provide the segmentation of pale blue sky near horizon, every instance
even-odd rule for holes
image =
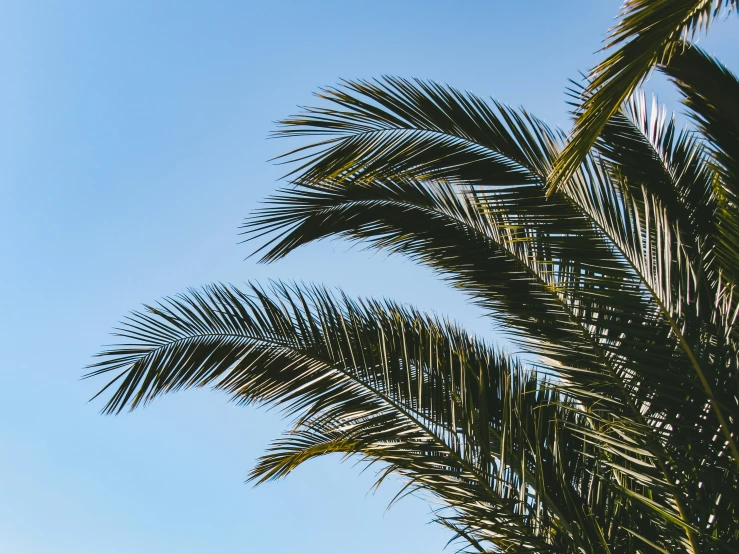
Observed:
[[[527,109],[551,124],[570,127],[564,91],[568,81],[595,64],[602,41],[619,8],[619,0],[523,1],[338,2],[4,1],[0,23],[0,251],[3,255],[0,338],[0,552],[11,554],[201,554],[217,552],[398,553],[423,554],[442,551],[451,534],[430,522],[432,505],[410,497],[384,512],[400,485],[392,482],[369,494],[374,475],[334,456],[307,464],[285,480],[253,488],[243,482],[260,453],[286,426],[277,413],[231,405],[224,395],[202,390],[170,395],[139,411],[115,417],[99,416],[101,402],[87,402],[104,381],[78,379],[100,346],[114,341],[109,332],[126,313],[144,303],[213,281],[237,283],[282,278],[339,286],[352,295],[388,297],[451,316],[478,333],[491,335],[492,325],[457,292],[408,262],[334,240],[306,247],[272,266],[258,265],[237,235],[241,220],[275,189],[284,169],[266,161],[293,144],[266,138],[277,120],[314,101],[311,93],[342,78],[368,78],[385,74],[432,79]],[[736,71],[739,67],[736,19],[718,25],[701,43]]]

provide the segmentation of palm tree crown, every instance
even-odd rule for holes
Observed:
[[[318,94],[324,103],[283,121],[277,135],[315,138],[283,157],[295,164],[287,186],[244,223],[250,238],[263,237],[262,261],[273,261],[310,242],[335,235],[403,255],[428,266],[484,307],[531,356],[531,362],[519,362],[446,320],[389,301],[355,300],[319,287],[277,284],[269,288],[214,285],[163,301],[129,317],[118,332],[130,342],[103,352],[90,375],[115,373],[105,411],[118,412],[179,388],[210,385],[230,393],[239,402],[281,405],[294,420],[294,426],[274,443],[250,475],[257,482],[284,476],[304,461],[333,452],[383,463],[383,476],[397,473],[408,483],[404,492],[428,492],[447,506],[436,514],[474,552],[620,553],[625,552],[736,552],[739,547],[739,329],[739,209],[739,80],[717,60],[683,39],[733,2],[630,0],[613,38],[621,48],[598,67],[585,88],[572,87],[576,124],[572,140],[526,112],[431,82],[393,78],[347,82]],[[677,86],[692,124],[684,129],[635,87],[654,66]]]

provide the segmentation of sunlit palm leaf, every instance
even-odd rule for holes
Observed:
[[[605,48],[618,48],[591,71],[591,78],[569,142],[555,168],[550,179],[551,190],[564,185],[585,159],[604,127],[621,105],[658,64],[667,62],[685,47],[685,43],[701,31],[705,31],[713,20],[725,10],[736,10],[736,0],[625,0],[619,23],[612,29]]]

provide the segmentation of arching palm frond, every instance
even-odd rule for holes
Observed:
[[[591,78],[569,142],[558,161],[550,179],[550,187],[554,189],[565,184],[585,159],[603,129],[622,104],[658,64],[665,63],[684,48],[686,43],[700,32],[706,30],[712,21],[724,11],[736,10],[736,0],[626,0],[618,23],[607,38],[605,49],[618,47],[591,71]]]
[[[522,117],[496,102],[488,103],[477,97],[432,82],[386,77],[376,81],[344,81],[343,87],[323,89],[317,97],[330,101],[331,107],[309,107],[300,115],[282,121],[276,136],[324,136],[327,140],[299,148],[280,157],[289,161],[304,160],[291,174],[299,174],[302,184],[325,179],[359,177],[370,180],[377,172],[386,178],[391,167],[394,177],[403,177],[409,170],[414,177],[463,179],[465,183],[494,180],[503,183],[531,182],[532,175],[549,171],[541,149],[555,139],[554,135],[542,136],[539,132],[550,133],[542,126],[538,130],[526,124],[527,114]],[[353,166],[358,159],[365,161],[360,168]]]
[[[634,538],[625,531],[647,517],[648,507],[633,500],[646,492],[643,482],[627,488],[612,478],[611,454],[629,452],[631,462],[620,470],[637,476],[646,459],[627,443],[614,441],[607,450],[582,431],[597,431],[600,421],[587,415],[567,394],[450,324],[393,303],[339,299],[318,288],[309,289],[276,285],[270,294],[254,286],[248,293],[218,285],[165,301],[143,313],[133,313],[118,333],[133,342],[106,351],[90,376],[118,372],[110,385],[116,388],[105,410],[115,412],[150,401],[160,394],[190,387],[212,386],[230,393],[238,402],[275,404],[296,417],[295,427],[276,443],[251,474],[258,481],[283,476],[305,460],[335,451],[389,464],[387,470],[408,478],[410,487],[437,495],[455,512],[444,520],[462,531],[474,543],[514,551],[609,551],[602,540],[630,541]],[[603,499],[595,512],[587,508],[589,496]],[[652,538],[660,538],[657,525]]]
[[[546,199],[540,186],[557,151],[555,133],[533,117],[433,83],[390,79],[375,83],[347,83],[347,89],[328,92],[326,98],[347,109],[309,108],[305,114],[285,121],[284,135],[329,134],[329,129],[338,130],[330,139],[332,146],[303,158],[302,171],[295,180],[299,187],[274,200],[274,205],[247,222],[247,229],[253,236],[262,231],[291,231],[264,256],[266,261],[285,255],[295,247],[333,233],[351,232],[337,226],[360,227],[358,217],[373,221],[367,213],[376,203],[377,212],[394,209],[416,216],[395,218],[403,233],[424,228],[423,221],[436,217],[442,226],[460,226],[459,242],[449,238],[446,253],[436,252],[441,244],[426,248],[404,241],[420,255],[438,259],[432,265],[445,272],[468,271],[469,275],[455,280],[455,284],[491,300],[493,296],[510,300],[510,295],[495,294],[484,281],[472,284],[477,278],[494,279],[492,272],[472,269],[481,262],[475,255],[485,242],[498,244],[546,286],[555,290],[559,286],[552,273],[552,253],[519,252],[535,242],[526,240],[524,229],[539,234],[549,248],[570,249],[569,259],[593,273],[606,271],[618,282],[628,281],[628,270],[624,270],[586,220],[562,197]],[[398,152],[387,158],[373,151],[347,149],[366,133],[390,136]],[[471,154],[462,167],[449,157],[446,147],[431,146],[421,133],[433,133],[444,137],[446,143],[464,144]],[[378,228],[362,231],[384,239],[380,246],[399,248],[402,237],[396,242]],[[416,163],[421,153],[436,161],[432,184],[428,184],[426,165]],[[485,163],[492,158],[508,167],[504,173]],[[452,184],[477,185],[474,189],[458,190]],[[579,242],[564,240],[560,235],[579,238]],[[372,106],[376,122],[370,118],[368,106]],[[429,233],[431,240],[437,240],[438,234]],[[312,144],[299,150],[310,151]],[[539,307],[539,314],[550,310]],[[462,251],[471,240],[467,253]]]

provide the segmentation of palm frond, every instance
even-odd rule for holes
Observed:
[[[612,117],[604,128],[595,144],[597,151],[608,163],[608,169],[613,175],[613,179],[628,188],[630,197],[640,199],[642,187],[663,206],[671,220],[679,224],[685,230],[683,234],[685,242],[693,242],[692,247],[697,249],[697,240],[703,247],[715,231],[713,224],[716,206],[713,190],[713,174],[708,163],[704,142],[690,129],[677,130],[674,117],[668,117],[665,107],[657,105],[655,98],[649,107],[643,91],[636,91]]]
[[[699,33],[706,31],[711,22],[721,14],[722,10],[731,11],[736,9],[736,0],[626,0],[618,23],[611,31],[604,49],[618,47],[591,71],[590,80],[577,113],[575,126],[570,139],[555,167],[550,178],[550,190],[561,187],[572,177],[579,166],[583,163],[602,130],[621,105],[658,64],[665,64]]]
[[[648,534],[648,540],[678,540],[671,509],[649,469],[650,454],[616,438],[596,417],[589,416],[570,396],[455,326],[389,302],[355,302],[317,288],[308,289],[276,284],[271,294],[253,286],[248,295],[234,288],[216,285],[162,302],[145,313],[133,313],[119,333],[132,342],[105,351],[90,376],[117,372],[109,386],[115,388],[105,408],[109,413],[143,404],[166,392],[207,385],[229,392],[238,402],[276,404],[296,418],[294,429],[276,443],[251,475],[256,479],[280,478],[308,459],[335,451],[387,464],[388,470],[407,478],[410,487],[438,496],[454,511],[453,522],[467,528],[475,542],[510,551],[605,551],[603,540],[632,540],[620,528],[634,526],[657,507],[668,516]],[[586,507],[593,494],[602,499],[596,512]],[[657,495],[652,506],[642,500],[648,488]],[[602,438],[611,433],[610,444]]]
[[[489,101],[433,82],[387,77],[373,81],[344,81],[342,87],[323,89],[317,97],[330,102],[331,107],[306,107],[300,115],[283,120],[276,136],[324,136],[325,140],[292,150],[279,158],[289,162],[300,162],[288,176],[299,174],[301,183],[352,178],[372,179],[377,174],[387,177],[390,170],[396,178],[410,175],[438,179],[451,178],[470,182],[527,183],[549,173],[546,150],[557,137],[544,126],[529,124],[536,119],[526,113],[520,114],[493,100]],[[360,167],[354,166],[358,158],[366,162]]]
[[[739,218],[737,210],[739,203],[739,110],[736,99],[739,94],[739,79],[721,63],[693,44],[659,68],[677,85],[690,116],[696,124],[712,155],[711,163],[715,170],[716,177],[712,183],[718,204],[715,220],[716,231],[715,254],[719,263],[722,281],[718,294],[724,307],[724,318],[732,323],[736,316],[737,304],[735,288],[739,282],[739,265],[736,254],[739,249]]]

